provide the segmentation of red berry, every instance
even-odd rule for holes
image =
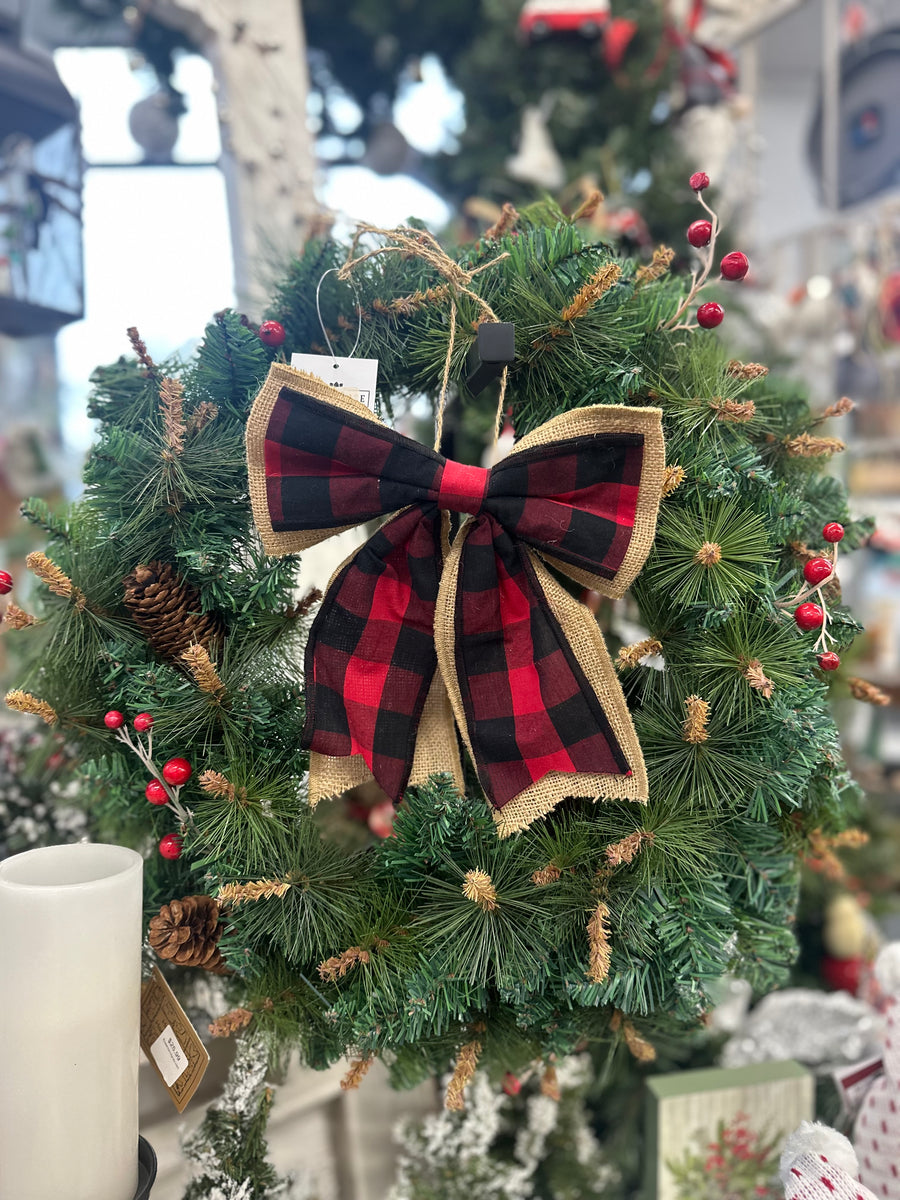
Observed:
[[[711,239],[712,231],[712,225],[709,220],[701,219],[695,221],[690,224],[687,230],[687,239],[692,246],[699,248],[708,245]]]
[[[179,834],[170,833],[163,836],[158,845],[159,852],[162,857],[171,860],[177,860],[181,856],[183,845],[183,840]]]
[[[822,627],[824,621],[824,612],[820,606],[811,602],[805,602],[797,607],[794,614],[795,620],[800,629],[806,632]]]
[[[709,186],[710,182],[709,176],[706,172],[701,171],[693,173],[690,177],[689,184],[692,190],[699,192],[705,189]]]
[[[825,671],[835,671],[840,665],[840,658],[838,654],[832,651],[826,651],[818,656],[818,663],[821,669]]]
[[[712,301],[701,304],[697,310],[697,320],[699,325],[705,329],[709,329],[717,327],[723,320],[725,313],[723,307],[716,302]]]
[[[158,805],[168,804],[169,796],[163,784],[157,779],[152,779],[147,784],[145,790],[145,797],[151,804]]]
[[[723,278],[729,281],[740,281],[747,275],[749,268],[749,260],[744,252],[732,251],[724,256],[720,263],[720,268]]]
[[[192,768],[189,762],[183,757],[176,757],[167,761],[162,768],[163,779],[170,784],[177,786],[186,783],[192,775]]]
[[[136,715],[133,722],[135,730],[139,732],[144,732],[150,729],[154,723],[154,718],[150,713],[144,712]]]
[[[827,523],[822,530],[822,535],[824,539],[830,543],[835,543],[840,541],[844,536],[845,531],[843,525],[836,521]]]
[[[521,1092],[522,1086],[521,1080],[514,1074],[510,1072],[506,1072],[503,1079],[502,1087],[504,1092],[509,1096],[516,1096]]]
[[[0,595],[6,595],[12,590],[13,584],[13,577],[6,571],[0,569]]]
[[[832,573],[833,565],[829,560],[820,557],[811,560],[806,563],[803,570],[804,577],[809,584],[817,586]]]
[[[267,346],[274,348],[280,347],[284,343],[286,336],[285,330],[282,324],[275,320],[267,320],[261,324],[258,331],[258,335],[261,341]]]
[[[123,714],[116,710],[109,710],[104,717],[104,722],[107,728],[114,730],[121,728],[125,723],[125,718]]]

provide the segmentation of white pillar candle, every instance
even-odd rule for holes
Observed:
[[[138,853],[119,846],[82,843],[31,850],[0,862],[0,1200],[132,1200],[137,1186],[142,860]]]

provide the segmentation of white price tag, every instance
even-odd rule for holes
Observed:
[[[171,1025],[167,1025],[152,1044],[150,1048],[152,1056],[167,1086],[171,1086],[188,1068],[188,1058],[181,1046],[173,1030]]]
[[[351,358],[326,355],[294,353],[291,358],[291,367],[312,374],[325,383],[342,391],[354,393],[368,408],[373,408],[377,383],[378,359]]]

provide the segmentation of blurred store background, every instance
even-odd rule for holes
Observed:
[[[858,669],[890,697],[891,705],[847,707],[843,732],[858,775],[870,793],[881,840],[882,924],[896,931],[900,785],[900,0],[613,0],[613,4],[523,0],[304,0],[138,0],[0,0],[0,566],[14,573],[32,545],[17,516],[22,498],[37,494],[52,504],[78,494],[81,462],[93,434],[85,409],[93,368],[130,351],[125,328],[136,325],[154,359],[189,353],[212,312],[234,306],[260,320],[269,283],[310,234],[331,224],[346,232],[358,218],[388,227],[414,215],[450,237],[476,236],[499,215],[501,205],[552,194],[571,210],[598,185],[607,196],[595,232],[640,255],[662,240],[680,245],[689,215],[667,183],[698,167],[709,171],[723,217],[753,261],[740,319],[728,330],[741,354],[803,378],[822,407],[849,395],[858,405],[839,431],[848,448],[832,466],[850,485],[855,514],[875,516],[876,532],[841,575],[846,596],[866,627]],[[314,1168],[319,1197],[382,1197],[394,1173],[391,1124],[400,1111],[423,1111],[435,1098],[428,1086],[398,1098],[380,1080],[348,1099],[337,1090],[340,1070],[314,1080],[300,1076],[281,1100],[272,1141],[278,1166]],[[145,1130],[162,1158],[155,1200],[181,1195],[177,1125],[151,1098]],[[859,897],[859,887],[831,889],[816,876],[809,895],[810,944],[820,952],[824,910],[837,893]],[[556,34],[564,17],[580,42]]]

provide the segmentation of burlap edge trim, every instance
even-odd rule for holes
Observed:
[[[449,774],[460,794],[465,790],[461,760],[458,750],[454,720],[442,674],[438,665],[428,693],[420,720],[408,787],[421,786],[436,774]],[[337,757],[310,751],[308,792],[310,807],[314,809],[320,801],[335,798],[351,788],[375,780],[363,757],[359,754]]]
[[[665,471],[665,449],[661,422],[662,410],[654,407],[632,407],[617,405],[594,405],[560,414],[526,435],[512,450],[507,460],[517,453],[557,440],[572,437],[615,432],[644,434],[644,448],[637,506],[632,536],[622,563],[612,580],[554,558],[551,554],[542,552],[543,558],[561,572],[584,586],[614,598],[622,597],[636,578],[653,545]]]
[[[559,585],[536,555],[529,551],[537,575],[549,605],[567,637],[589,682],[597,695],[632,772],[631,776],[595,774],[567,774],[551,772],[519,794],[493,815],[500,836],[504,837],[525,828],[554,809],[566,797],[587,795],[595,801],[617,799],[646,803],[648,796],[648,781],[642,752],[618,677],[596,620],[587,608],[572,597]]]
[[[420,716],[408,786],[421,786],[434,774],[449,773],[461,794],[464,790],[464,780],[453,715],[439,661]],[[310,750],[310,772],[308,792],[310,806],[314,809],[321,800],[334,798],[350,788],[375,779],[361,755],[331,756]],[[450,514],[442,511],[440,534],[442,560],[446,561],[449,553]],[[326,598],[335,580],[359,552],[362,547],[357,547],[340,564],[329,579],[325,592]],[[408,510],[402,510],[385,518],[384,524]],[[435,767],[430,764],[436,760],[442,765]]]
[[[549,773],[494,813],[494,820],[501,838],[525,828],[539,817],[547,814],[566,797],[586,794],[598,799],[647,800],[648,784],[643,756],[619,680],[599,628],[592,614],[555,581],[536,555],[528,551],[550,607],[567,636],[590,684],[599,698],[615,735],[632,771],[632,776]],[[458,534],[445,563],[435,616],[435,639],[439,664],[457,723],[470,756],[474,758],[465,722],[465,714],[454,658],[454,622],[459,560],[468,530],[475,522],[469,522]],[[580,634],[581,654],[572,634]]]
[[[361,401],[327,385],[316,376],[295,369],[283,363],[273,363],[266,378],[251,407],[245,433],[248,474],[248,482],[252,513],[266,553],[275,556],[300,552],[330,537],[359,526],[363,522],[324,529],[283,532],[273,531],[268,505],[265,470],[265,440],[270,418],[281,388],[286,386],[368,420],[379,426],[384,425]]]

